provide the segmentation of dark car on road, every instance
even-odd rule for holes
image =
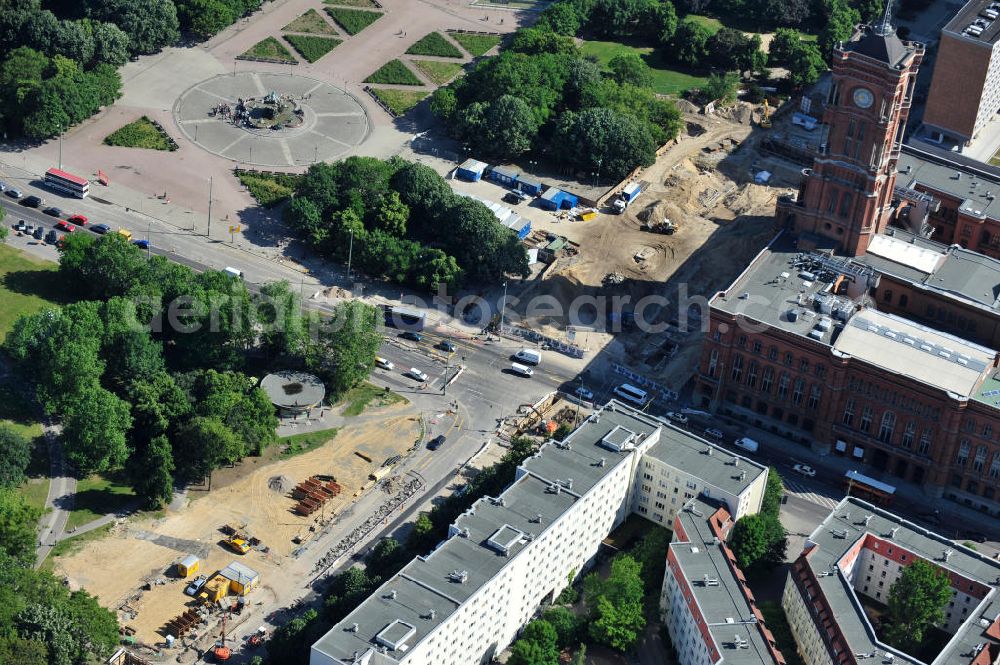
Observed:
[[[15,188],[6,189],[4,193],[9,197],[16,199],[20,199],[22,195],[21,191]]]
[[[43,226],[39,226],[34,229],[32,234],[33,238],[41,240],[45,234],[45,229]]]
[[[428,442],[427,447],[430,450],[436,450],[442,446],[446,442],[446,437],[443,435],[439,435],[432,439]]]
[[[92,231],[100,235],[105,234],[111,230],[109,226],[105,224],[98,224],[90,227]]]
[[[144,239],[134,240],[133,239],[132,244],[140,248],[141,249],[148,250],[150,246],[149,241]]]
[[[436,346],[436,348],[449,353],[454,353],[457,347],[451,342],[445,340],[440,342]]]
[[[41,206],[45,202],[40,197],[32,195],[24,198],[20,201],[20,204],[28,207],[37,208]]]
[[[55,244],[58,239],[58,235],[54,229],[50,229],[45,236],[45,242],[51,244]]]
[[[410,331],[405,331],[398,336],[402,339],[413,341],[418,343],[422,341],[422,336],[418,333]]]
[[[42,212],[47,215],[58,218],[63,216],[63,211],[57,207],[49,207],[45,208]]]

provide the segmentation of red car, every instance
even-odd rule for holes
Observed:
[[[56,228],[70,233],[75,231],[75,226],[67,221],[61,220],[56,224]]]
[[[86,226],[88,222],[88,219],[85,215],[76,214],[68,217],[67,221],[75,224],[79,226]]]

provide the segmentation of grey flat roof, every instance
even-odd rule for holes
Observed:
[[[688,432],[679,429],[669,423],[665,423],[659,440],[646,454],[696,477],[708,484],[735,495],[739,495],[759,477],[767,471],[766,467],[746,458],[728,451]],[[740,474],[746,472],[745,476],[741,481]],[[708,449],[712,451],[711,455],[707,454]],[[738,465],[733,464],[738,460]]]
[[[983,306],[996,310],[1000,293],[1000,261],[960,247],[953,247],[940,268],[926,279],[924,283],[941,291],[952,293]]]
[[[968,39],[986,44],[993,44],[1000,36],[1000,18],[992,20],[978,16],[980,12],[994,4],[995,0],[970,0],[955,16],[952,20],[948,22],[943,30]],[[977,19],[981,19],[989,24],[978,37],[962,34],[965,29]]]
[[[415,634],[405,642],[409,650],[422,640],[517,556],[530,541],[547,529],[582,496],[632,454],[632,447],[618,453],[600,444],[606,435],[620,427],[638,434],[635,444],[661,427],[662,422],[615,401],[593,414],[560,444],[548,442],[519,468],[518,477],[499,497],[480,499],[451,526],[450,536],[428,555],[415,558],[314,644],[313,648],[335,658],[349,660],[355,651],[363,652],[376,646],[375,637],[389,625],[398,620],[415,627]],[[505,557],[487,541],[494,535],[510,547]],[[513,540],[515,530],[526,537]],[[561,481],[559,491],[554,490],[555,481]]]
[[[832,570],[839,570],[838,562],[857,542],[869,534],[882,538],[920,557],[965,577],[994,588],[992,592],[976,607],[948,645],[932,663],[941,665],[971,662],[971,658],[966,656],[977,643],[983,641],[984,628],[979,625],[979,619],[986,616],[992,623],[996,614],[1000,563],[892,514],[852,497],[846,497],[824,520],[807,539],[805,549],[816,546],[803,557],[813,572],[851,651],[855,653],[869,653],[877,649],[885,652],[886,646],[879,643],[852,587],[841,571],[833,575],[825,574]],[[922,662],[912,656],[893,650],[895,657],[903,662],[918,664]],[[945,549],[953,552],[946,561],[942,560]]]
[[[793,236],[782,232],[763,250],[729,288],[713,297],[710,302],[711,306],[734,315],[741,315],[787,332],[810,338],[819,343],[830,346],[839,331],[838,321],[820,311],[820,301],[836,302],[853,311],[855,306],[848,298],[834,297],[831,292],[835,276],[823,271],[813,272],[813,279],[805,277],[813,268],[808,265],[809,254],[798,250]],[[827,324],[826,331],[816,328],[823,325]]]
[[[700,496],[688,502],[677,515],[690,542],[672,542],[670,547],[693,594],[720,654],[727,665],[762,665],[776,662],[771,656],[762,632],[740,587],[741,583],[732,573],[721,544],[714,544],[714,537],[707,520],[717,509],[717,504]],[[746,648],[736,648],[736,636],[746,641]],[[717,586],[706,584],[706,579],[719,582]]]
[[[950,195],[962,201],[961,208],[979,212],[986,217],[1000,220],[1000,175],[996,168],[983,164],[970,164],[959,155],[951,155],[922,143],[918,145],[905,145],[901,151],[897,166],[897,186],[910,188],[919,183],[927,187]],[[993,195],[997,198],[990,199],[987,194]]]
[[[308,373],[288,370],[283,370],[265,376],[261,382],[260,386],[267,394],[272,403],[276,406],[284,408],[302,408],[316,405],[324,399],[326,391],[324,383],[316,376]]]

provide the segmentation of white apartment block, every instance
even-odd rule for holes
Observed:
[[[882,643],[862,607],[860,596],[885,604],[891,587],[908,565],[918,558],[930,562],[949,575],[953,593],[941,628],[952,637],[930,665],[992,665],[1000,656],[1000,563],[860,500],[846,497],[808,538],[789,575],[782,600],[799,651],[807,665],[832,665],[855,661],[860,655],[880,659],[873,662],[925,665],[917,657]]]
[[[677,469],[669,450],[678,448],[678,459],[696,460],[709,479],[676,475],[678,483],[692,480],[738,510],[754,512],[760,504],[767,470],[745,459],[733,465],[734,455],[614,400],[592,415],[561,443],[548,442],[519,468],[514,482],[498,497],[479,500],[451,526],[448,537],[428,555],[415,558],[312,646],[310,665],[470,665],[488,662],[508,646],[543,603],[550,602],[564,589],[572,572],[580,573],[591,564],[603,540],[639,503],[637,494],[643,461],[656,450],[655,469]]]

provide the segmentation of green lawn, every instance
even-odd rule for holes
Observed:
[[[372,93],[392,110],[395,114],[399,116],[403,115],[415,106],[426,97],[429,93],[425,91],[419,90],[379,89],[372,88]]]
[[[178,147],[163,130],[154,125],[150,118],[143,116],[137,120],[122,127],[104,138],[104,144],[112,146],[171,151],[177,150]]]
[[[33,313],[46,307],[51,307],[66,301],[67,296],[65,286],[60,281],[55,263],[40,260],[7,245],[0,244],[0,340],[7,335],[16,319],[22,314]],[[12,215],[8,215],[2,223],[9,223]]]
[[[279,446],[283,445],[288,446],[281,452],[281,457],[287,458],[302,454],[310,451],[316,449],[335,437],[338,431],[336,428],[329,429],[293,435],[280,438],[278,442]]]
[[[241,170],[237,170],[236,174],[240,182],[244,185],[259,204],[267,208],[271,208],[287,199],[293,193],[294,188],[301,176],[297,174],[280,174]]]
[[[247,58],[257,58],[267,60],[293,63],[297,61],[290,51],[274,37],[268,37],[259,42],[243,53],[240,57]]]
[[[376,8],[379,6],[372,0],[324,0],[326,4],[356,7]]]
[[[638,53],[652,70],[653,86],[654,91],[660,94],[670,94],[675,95],[694,87],[699,87],[705,84],[707,77],[688,73],[674,69],[664,61],[658,50],[648,47],[634,47],[616,42],[598,41],[585,41],[581,47],[581,52],[585,57],[594,56],[602,66],[606,66],[611,59],[617,55],[630,52]]]
[[[341,39],[309,35],[284,35],[285,40],[289,42],[302,57],[311,63],[315,62],[324,56],[341,43]]]
[[[369,383],[364,383],[348,391],[340,403],[347,403],[343,415],[348,417],[360,415],[369,405],[379,407],[408,402],[405,398],[398,394],[384,389]]]
[[[394,59],[385,64],[364,80],[365,83],[411,85],[418,86],[423,85],[422,81],[399,59]]]
[[[467,51],[474,57],[478,57],[483,55],[501,42],[501,37],[497,35],[485,35],[461,32],[457,31],[449,31],[450,36],[454,39]]]
[[[464,58],[463,53],[443,36],[438,32],[431,32],[413,44],[406,52],[407,54],[418,55],[424,55],[457,58]]]
[[[345,31],[350,35],[354,35],[360,32],[381,17],[383,13],[377,12],[328,6],[324,9],[330,17]]]
[[[426,60],[413,60],[412,63],[426,76],[434,83],[438,85],[444,85],[461,73],[463,69],[462,65],[458,63]]]
[[[77,491],[74,498],[74,506],[67,521],[66,530],[86,524],[107,514],[121,509],[134,499],[134,493],[129,486],[121,484],[116,480],[109,479],[99,475],[94,475],[77,481]]]
[[[321,14],[311,7],[310,9],[282,28],[282,32],[295,32],[300,33],[334,35],[337,34],[336,30],[323,18]]]
[[[716,18],[703,15],[691,14],[685,17],[710,29],[713,34],[724,27],[722,21]]]

